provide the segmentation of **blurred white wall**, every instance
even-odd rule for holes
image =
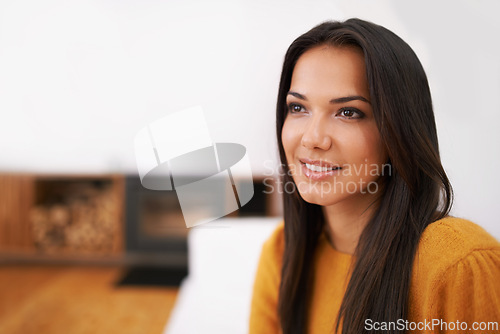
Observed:
[[[426,69],[433,94],[443,162],[455,188],[456,200],[453,214],[475,220],[500,239],[500,226],[495,209],[500,180],[495,173],[500,170],[500,73],[500,24],[495,16],[500,12],[498,2],[465,0],[451,1],[314,1],[314,5],[305,1],[182,1],[96,0],[92,1],[34,0],[7,1],[0,0],[0,171],[61,172],[65,173],[132,172],[136,171],[132,140],[139,129],[162,116],[195,105],[203,105],[213,141],[219,142],[237,142],[247,147],[254,174],[263,174],[275,163],[277,154],[274,136],[274,109],[281,64],[286,48],[294,38],[324,20],[358,17],[386,26],[407,41],[415,49]]]

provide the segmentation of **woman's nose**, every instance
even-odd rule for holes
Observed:
[[[320,117],[312,116],[306,126],[302,135],[301,144],[305,147],[309,149],[316,149],[327,150],[331,147],[332,139],[330,135],[329,126],[328,122]]]

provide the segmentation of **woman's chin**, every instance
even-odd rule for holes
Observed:
[[[301,198],[306,202],[322,206],[330,206],[342,201],[343,197],[344,197],[343,194],[330,193],[316,192],[299,192]]]

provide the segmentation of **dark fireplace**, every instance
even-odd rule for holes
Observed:
[[[141,184],[139,176],[131,175],[126,177],[126,224],[125,235],[127,257],[138,263],[146,265],[155,265],[171,267],[187,267],[187,237],[188,229],[185,224],[178,199],[175,191],[155,191],[144,188]]]

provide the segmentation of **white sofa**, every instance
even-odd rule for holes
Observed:
[[[270,235],[282,218],[224,218],[192,228],[188,236],[189,262],[189,276],[182,282],[175,307],[166,326],[163,334],[215,334],[228,333],[232,334],[247,333],[253,283],[260,253],[263,243]]]

